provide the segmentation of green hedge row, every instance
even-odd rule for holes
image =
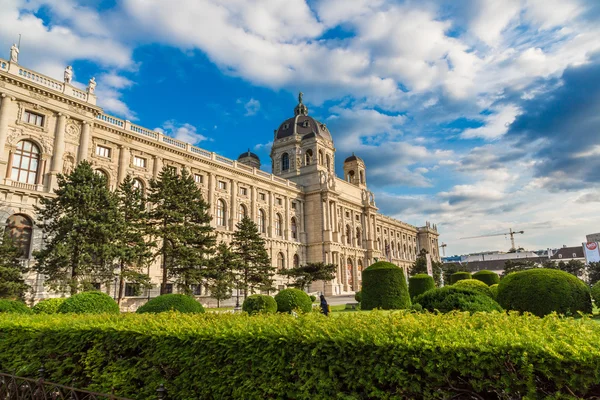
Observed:
[[[475,393],[477,398],[566,398],[590,396],[600,389],[600,328],[591,320],[498,313],[454,313],[439,315],[402,312],[347,313],[333,319],[314,313],[294,317],[286,314],[237,315],[229,314],[183,314],[177,313],[110,315],[0,315],[0,370],[35,377],[43,360],[48,380],[101,392],[110,392],[133,399],[152,399],[159,383],[164,383],[171,399],[264,399],[269,398],[330,399],[454,398]]]

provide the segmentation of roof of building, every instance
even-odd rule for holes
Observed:
[[[357,156],[353,153],[352,154],[352,155],[345,159],[344,163],[348,162],[355,161],[359,160],[358,161],[364,162],[361,158]]]
[[[555,254],[552,255],[551,259],[562,259],[581,258],[585,258],[582,246],[577,246],[573,247],[565,247],[558,249]]]
[[[240,155],[238,158],[238,160],[242,159],[243,158],[249,157],[254,158],[258,160],[260,160],[259,156],[254,153],[251,152],[249,148],[248,151],[241,154]]]
[[[507,261],[511,261],[515,262],[522,261],[532,261],[538,264],[540,264],[549,259],[546,257],[528,257],[530,258],[525,258],[509,260],[499,260],[497,259],[493,260],[477,261],[465,262],[459,263],[464,271],[471,272],[476,272],[481,270],[502,271],[504,270],[504,266]]]
[[[325,124],[322,123],[313,118],[308,115],[308,107],[302,103],[302,93],[300,93],[298,105],[294,108],[294,117],[288,119],[283,122],[276,131],[275,136],[275,140],[298,135],[302,136],[302,139],[306,139],[318,136],[331,141],[332,137]]]

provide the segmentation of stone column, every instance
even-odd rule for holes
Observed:
[[[153,156],[153,179],[157,179],[159,174],[162,169],[162,161],[161,157],[157,156]]]
[[[281,228],[284,229],[284,239],[289,240],[291,240],[290,219],[291,221],[290,208],[290,198],[284,196],[285,213],[284,222],[284,226]]]
[[[62,168],[63,158],[65,146],[65,127],[68,116],[58,112],[55,130],[55,136],[53,153],[51,163],[50,172],[50,176],[49,189],[52,190],[56,187],[57,181],[56,175],[62,172]]]
[[[231,190],[231,194],[230,199],[231,199],[230,210],[230,230],[232,231],[235,229],[237,214],[236,200],[237,192],[237,184],[232,178],[230,181]]]
[[[254,186],[251,186],[250,190],[251,198],[251,208],[249,211],[249,217],[252,221],[256,223],[256,197],[257,195],[256,190]]]
[[[8,157],[8,152],[5,151],[5,147],[8,134],[8,126],[10,117],[11,107],[15,98],[9,96],[5,94],[1,94],[2,100],[0,108],[0,163],[5,164]],[[10,165],[6,168],[9,169]]]
[[[274,212],[273,203],[274,193],[269,191],[268,193],[269,207],[267,223],[268,223],[267,231],[268,237],[274,237],[273,220],[274,222]]]
[[[82,129],[80,138],[80,142],[78,152],[77,163],[80,163],[88,158],[88,152],[90,136],[90,132],[92,124],[86,121],[82,121]]]
[[[119,162],[117,178],[117,187],[124,179],[127,174],[127,168],[129,163],[130,157],[130,149],[125,146],[119,145]]]

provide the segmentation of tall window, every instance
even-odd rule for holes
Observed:
[[[289,170],[289,155],[286,153],[284,153],[281,158],[281,167],[282,171],[286,171]]]
[[[355,182],[354,181],[354,176],[355,174],[353,170],[352,170],[348,172],[347,181],[351,183]]]
[[[219,199],[217,202],[217,225],[220,226],[226,226],[226,208],[225,203],[223,200]]]
[[[281,237],[282,235],[282,218],[280,214],[277,214],[275,220],[275,234],[277,237]]]
[[[296,254],[294,254],[293,259],[293,266],[294,268],[298,268],[299,266],[299,256]]]
[[[242,204],[240,204],[238,208],[238,221],[240,221],[247,216],[247,214],[246,207]]]
[[[111,149],[108,147],[97,145],[96,150],[96,155],[100,156],[101,157],[110,158],[111,153]]]
[[[20,214],[14,214],[7,219],[6,224],[5,233],[9,235],[21,251],[21,257],[27,258],[29,257],[31,242],[33,225],[31,219],[24,215]]]
[[[37,180],[37,176],[39,167],[40,155],[39,148],[32,142],[25,140],[19,142],[13,156],[11,178],[14,181],[31,184],[35,184]]]
[[[28,123],[43,127],[44,121],[44,116],[29,111],[25,111],[23,116],[23,120]]]
[[[346,230],[346,236],[347,244],[351,244],[352,238],[352,233],[351,229],[349,225],[347,225]]]
[[[265,212],[261,209],[260,208],[258,215],[258,229],[259,233],[265,233],[266,231],[266,221]]]
[[[293,217],[292,216],[291,223],[291,234],[293,239],[297,239],[297,226],[296,219]]]
[[[364,172],[362,171],[359,172],[360,179],[360,183],[363,184],[364,184]]]
[[[278,270],[282,270],[285,269],[285,258],[283,254],[283,253],[279,252],[277,258],[277,266]]]
[[[319,157],[318,161],[319,165],[323,165],[324,164],[323,153],[320,149],[318,153],[318,159]]]
[[[311,149],[308,149],[305,154],[305,165],[310,165],[312,162],[313,157],[313,153]]]
[[[331,172],[331,160],[329,154],[327,154],[326,157],[326,167],[329,172]]]
[[[356,230],[356,238],[357,242],[356,246],[359,247],[361,247],[362,246],[361,233],[360,229],[358,227]]]

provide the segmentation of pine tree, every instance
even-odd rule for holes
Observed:
[[[426,249],[421,249],[415,261],[409,271],[409,275],[413,276],[417,274],[427,274],[427,265],[426,256],[428,253]],[[433,276],[435,282],[438,287],[441,286],[442,272],[442,264],[433,260],[431,260]]]
[[[239,288],[244,290],[244,298],[246,298],[249,290],[253,293],[256,288],[272,288],[275,269],[272,267],[270,258],[265,248],[265,242],[258,231],[257,225],[246,216],[236,225],[237,229],[233,234],[232,247],[235,253],[239,256],[240,262],[239,261],[238,271],[240,278]]]
[[[34,254],[37,261],[35,268],[37,272],[46,276],[46,281],[52,289],[62,291],[69,289],[73,295],[90,279],[111,280],[113,273],[113,261],[116,255],[114,224],[119,218],[117,206],[117,197],[108,189],[106,178],[94,172],[89,162],[83,161],[68,176],[58,175],[58,187],[55,191],[55,197],[40,199],[41,206],[36,208],[47,241],[44,248]]]
[[[213,253],[216,240],[210,223],[211,217],[208,211],[208,204],[203,199],[201,193],[189,172],[184,168],[179,176],[172,168],[165,166],[159,174],[158,179],[151,180],[150,184],[148,200],[151,206],[149,225],[153,236],[158,239],[159,245],[154,256],[160,256],[162,260],[162,271],[161,294],[166,293],[166,284],[170,278],[175,279],[177,286],[187,294],[191,294],[191,285],[201,283],[206,272],[207,255]]]
[[[235,254],[226,243],[222,242],[217,246],[216,254],[209,264],[209,268],[207,272],[208,286],[211,297],[215,298],[220,306],[220,301],[229,299],[233,288],[239,286],[237,283],[236,270],[238,269],[239,259],[236,253]]]
[[[326,264],[322,262],[310,263],[296,268],[288,269],[281,271],[281,275],[288,276],[295,281],[290,285],[302,290],[304,290],[308,288],[312,282],[319,281],[329,281],[335,278],[335,273],[337,269],[336,264]]]
[[[119,269],[118,275],[119,281],[118,304],[120,304],[124,296],[125,281],[133,283],[141,294],[141,288],[148,288],[152,287],[150,276],[144,270],[152,260],[152,244],[148,239],[148,214],[144,195],[140,189],[136,188],[131,176],[127,175],[117,190],[118,202],[119,220],[114,222],[117,235],[116,245],[118,249],[117,262]]]
[[[0,298],[19,299],[23,299],[26,291],[29,289],[29,285],[26,284],[23,277],[28,270],[21,260],[22,250],[14,242],[10,235],[5,234],[0,244]]]

